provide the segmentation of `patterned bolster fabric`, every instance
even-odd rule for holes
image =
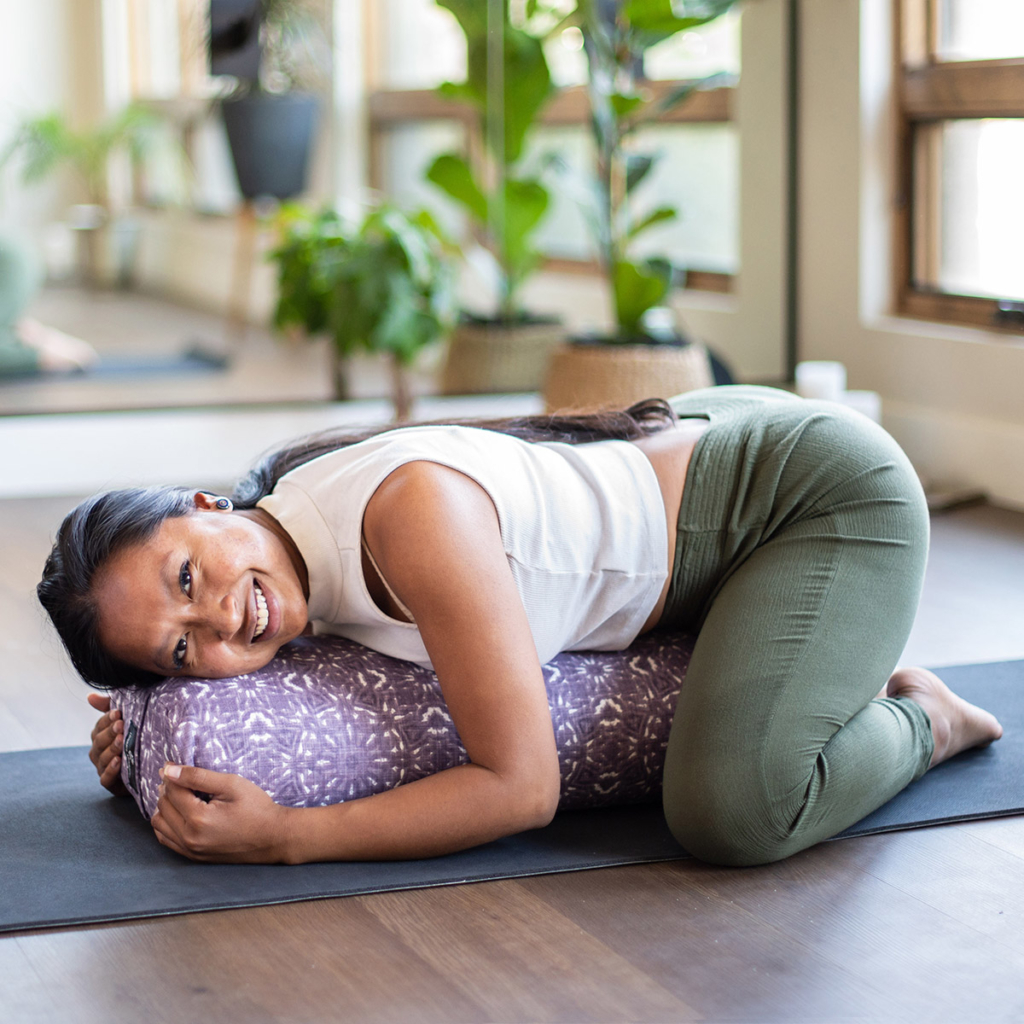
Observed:
[[[410,662],[396,660],[339,637],[325,636],[293,640],[261,671],[225,680],[170,679],[148,690],[113,690],[111,703],[122,710],[126,733],[121,777],[147,819],[155,810],[160,769],[167,761],[240,774],[259,785],[278,803],[294,806],[322,806],[371,795],[469,761],[446,706],[435,674]],[[658,799],[669,729],[692,650],[692,638],[683,634],[647,634],[623,652],[563,653],[543,667],[562,775],[559,809],[601,806]]]

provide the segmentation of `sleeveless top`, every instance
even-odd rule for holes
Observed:
[[[553,442],[529,442],[481,428],[458,426],[420,426],[396,429],[314,459],[283,476],[272,493],[257,503],[282,525],[298,547],[308,571],[310,593],[308,611],[316,633],[340,634],[385,654],[432,667],[416,624],[391,618],[373,602],[364,579],[361,556],[363,514],[370,497],[390,472],[411,461],[428,461],[457,470],[478,483],[493,500],[511,573],[523,602],[542,665],[564,650],[622,650],[634,639],[655,606],[667,575],[668,557],[664,505],[656,474],[647,457],[629,441],[603,441],[577,445]]]

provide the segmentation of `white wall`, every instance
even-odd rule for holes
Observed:
[[[77,124],[102,111],[102,75],[100,41],[99,0],[0,0],[0,151],[4,149],[19,123],[26,117],[61,110]],[[76,197],[74,182],[65,175],[32,187],[22,185],[19,166],[11,164],[0,175],[0,229],[39,245],[44,224],[63,217],[68,203]]]
[[[998,503],[1024,508],[1024,340],[998,333],[898,319],[890,315],[891,252],[890,247],[894,153],[891,106],[891,0],[802,0],[799,316],[800,358],[842,360],[849,369],[850,387],[874,389],[883,395],[884,423],[908,451],[920,473],[929,481],[984,487]]]

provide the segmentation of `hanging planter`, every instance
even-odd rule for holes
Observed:
[[[209,13],[212,60],[215,73],[235,75],[239,84],[236,93],[222,101],[221,109],[241,194],[248,200],[265,197],[287,200],[306,191],[310,158],[320,105],[319,94],[324,94],[330,82],[330,46],[322,20],[325,12],[319,0],[211,0]]]
[[[309,161],[317,120],[319,101],[315,95],[304,93],[276,94],[254,91],[222,103],[222,113],[241,193],[245,198],[272,197],[283,200],[295,197],[306,190]]]

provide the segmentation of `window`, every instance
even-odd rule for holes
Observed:
[[[233,213],[241,201],[234,175],[225,134],[213,100],[223,87],[210,73],[207,45],[208,5],[204,0],[103,0],[105,90],[111,106],[137,101],[160,113],[163,119],[154,147],[147,156],[133,186],[139,200],[152,207],[181,202],[206,213]]]
[[[455,232],[463,229],[459,212],[422,178],[435,155],[460,145],[471,153],[479,150],[474,118],[468,111],[439,97],[432,89],[445,80],[459,80],[465,74],[465,44],[455,19],[431,0],[373,0],[368,21],[370,153],[370,184],[401,201],[430,205]],[[651,232],[644,244],[667,254],[677,265],[688,268],[687,286],[729,292],[739,267],[738,186],[738,142],[732,120],[734,86],[699,91],[647,129],[637,144],[660,151],[663,160],[644,186],[653,205],[664,201],[679,206],[679,220]],[[546,48],[552,76],[561,89],[543,113],[532,143],[536,155],[557,152],[565,166],[552,189],[552,206],[537,236],[551,269],[596,273],[596,262],[584,214],[574,196],[574,183],[589,165],[589,112],[584,87],[586,62],[574,40],[550,39]],[[679,34],[647,52],[644,69],[653,89],[669,92],[677,81],[721,73],[738,76],[740,15],[734,11],[699,29]]]
[[[898,7],[901,60],[899,71],[900,180],[897,223],[897,307],[902,314],[1009,330],[1024,330],[1024,106],[1024,4],[1019,0],[901,0]]]

